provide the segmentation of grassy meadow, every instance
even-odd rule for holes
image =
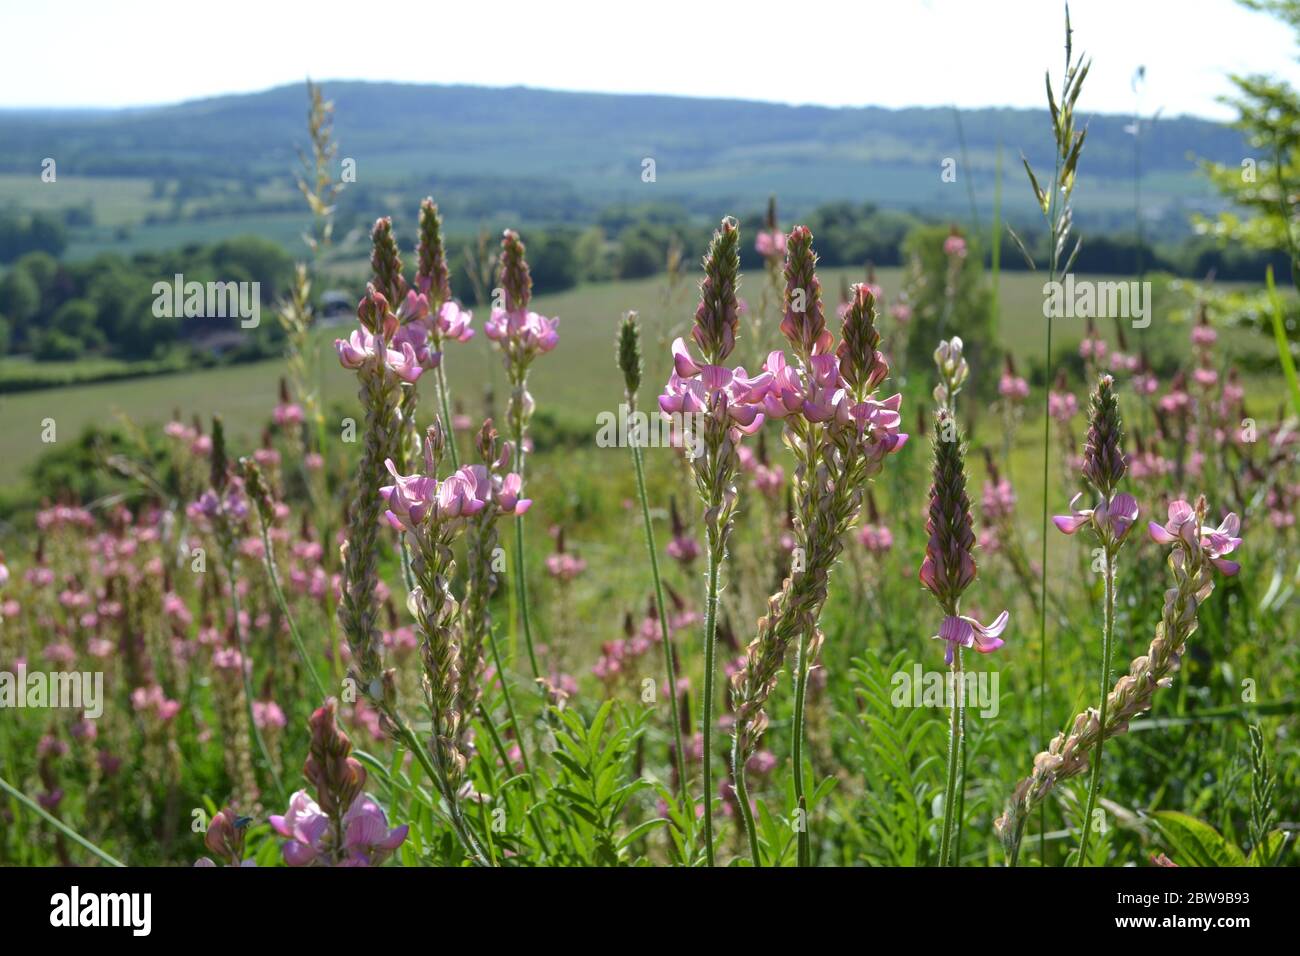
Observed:
[[[385,83],[339,83],[337,106],[309,81],[304,152],[300,89],[101,114],[0,111],[0,171],[15,153],[3,138],[67,147],[59,201],[0,174],[0,239],[14,266],[0,277],[0,298],[15,318],[0,359],[0,866],[333,867],[781,867],[1110,868],[1166,886],[1164,868],[1295,867],[1300,823],[1300,383],[1291,362],[1295,290],[1263,294],[1263,271],[1290,261],[1285,167],[1273,168],[1283,209],[1236,172],[1243,137],[1272,123],[1271,104],[1234,127],[1183,116],[1153,127],[1075,112],[1089,63],[1078,56],[1066,11],[1065,69],[1044,110],[968,110],[970,192],[935,178],[961,114]],[[219,305],[159,311],[143,293],[184,266],[185,274],[264,293],[260,331],[239,343],[194,326]],[[991,883],[959,901],[1036,926],[1050,905],[1073,927],[1110,919],[1112,904],[1021,873],[1043,901]],[[1150,317],[1046,318],[1048,279],[1091,290],[1151,269]],[[693,441],[675,447],[601,431],[626,402]],[[632,169],[654,151],[666,188],[647,202]],[[277,895],[293,924],[333,925],[313,909]],[[1139,129],[1146,157],[1147,206],[1133,210]],[[1194,210],[1234,237],[1218,245],[1188,225]],[[1001,164],[1024,140],[1028,184]],[[335,163],[356,157],[363,177],[336,182]],[[285,178],[299,160],[309,214]],[[474,243],[469,222],[513,227]],[[340,291],[356,310],[322,323]],[[1005,270],[1019,245],[1038,271]],[[864,180],[890,195],[880,207],[861,193]]]

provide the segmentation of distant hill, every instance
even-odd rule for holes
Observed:
[[[325,92],[335,103],[339,156],[356,159],[358,182],[345,192],[344,210],[363,217],[430,192],[438,197],[453,228],[474,228],[479,221],[505,219],[542,223],[590,221],[609,204],[677,203],[700,217],[756,211],[773,192],[781,201],[784,222],[824,201],[847,199],[942,216],[969,217],[968,174],[983,218],[990,218],[997,150],[1002,147],[1004,215],[1015,222],[1035,215],[1019,159],[1022,150],[1040,171],[1052,169],[1047,111],[1011,109],[964,110],[959,114],[969,168],[959,166],[957,183],[941,182],[941,161],[962,158],[957,115],[949,109],[832,108],[680,97],[576,93],[514,88],[325,82]],[[304,88],[294,85],[249,95],[227,96],[155,108],[105,111],[0,111],[0,205],[24,203],[15,175],[38,176],[42,157],[56,157],[61,177],[137,178],[151,184],[150,201],[136,204],[161,221],[302,212],[291,185],[299,147],[306,143]],[[1250,154],[1237,130],[1208,121],[1174,116],[1142,129],[1143,205],[1153,237],[1183,234],[1190,211],[1219,208],[1218,200],[1196,171],[1196,156],[1234,163]],[[1090,127],[1076,203],[1080,221],[1094,228],[1128,229],[1132,220],[1134,152],[1129,117],[1081,114]],[[655,182],[642,182],[643,160],[655,162]]]

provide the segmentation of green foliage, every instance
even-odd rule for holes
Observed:
[[[49,329],[39,334],[32,355],[37,362],[67,362],[78,358],[82,355],[83,343],[78,339],[57,329]]]
[[[37,314],[41,305],[40,287],[29,271],[20,265],[10,270],[0,282],[0,311],[9,317],[18,333],[16,344],[20,344],[28,330],[27,326]]]
[[[1232,207],[1212,221],[1200,216],[1197,223],[1222,243],[1235,242],[1257,249],[1285,252],[1290,260],[1293,281],[1300,290],[1300,255],[1293,230],[1295,185],[1300,181],[1300,92],[1284,80],[1256,74],[1230,76],[1237,93],[1227,100],[1239,113],[1234,125],[1242,131],[1251,149],[1244,160],[1224,162],[1205,161],[1203,168],[1219,192],[1231,201]],[[1300,0],[1241,0],[1246,6],[1268,13],[1291,26],[1300,42]]]
[[[64,218],[44,212],[37,212],[27,216],[20,216],[9,210],[0,210],[0,263],[12,262],[31,252],[49,253],[58,256],[67,245],[67,233]]]
[[[861,803],[855,807],[841,806],[842,811],[851,815],[849,825],[859,841],[866,859],[877,866],[914,866],[928,864],[938,852],[939,819],[930,812],[935,798],[942,790],[945,728],[939,712],[919,707],[895,706],[890,676],[903,670],[909,658],[902,650],[886,661],[873,650],[854,660],[849,683],[856,701],[841,700],[858,719],[847,722],[853,766],[872,769],[864,776]]]
[[[629,712],[606,700],[588,722],[574,710],[551,710],[551,721],[559,725],[552,730],[557,747],[549,755],[559,766],[559,773],[547,799],[568,825],[577,865],[628,865],[632,860],[632,847],[667,820],[656,817],[630,826],[623,818],[623,810],[636,795],[651,785],[632,771],[631,761],[636,745],[645,730],[645,712]]]
[[[922,226],[911,230],[904,244],[905,256],[909,264],[905,286],[913,311],[906,358],[907,367],[914,369],[929,369],[933,364],[932,353],[940,340],[960,336],[965,344],[964,353],[974,369],[996,368],[999,356],[990,346],[992,335],[991,293],[985,281],[978,246],[968,241],[967,256],[956,262],[944,253],[944,242],[951,232],[948,227]],[[996,390],[996,377],[986,374],[973,376],[966,389],[986,397]]]

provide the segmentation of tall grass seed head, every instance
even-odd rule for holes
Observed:
[[[630,402],[634,402],[640,385],[643,366],[640,344],[640,332],[638,322],[638,314],[633,310],[624,314],[619,331],[617,361],[624,378],[625,390]]]

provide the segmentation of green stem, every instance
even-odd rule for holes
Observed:
[[[537,793],[535,781],[528,755],[526,743],[522,735],[513,703],[494,628],[488,628],[489,645],[502,691],[503,700],[512,731],[518,744],[530,793],[535,797]],[[529,814],[529,818],[544,854],[550,856],[551,852],[541,827],[533,816]],[[509,771],[510,763],[506,751],[501,746],[494,726],[488,719],[488,726],[500,750],[504,767]],[[486,718],[486,707],[481,708]]]
[[[240,668],[243,688],[246,717],[249,723],[249,731],[257,746],[260,755],[275,787],[278,798],[283,799],[285,795],[284,788],[261,733],[257,727],[252,706],[253,698],[253,691],[251,679],[252,660],[240,621],[241,610],[234,570],[233,560],[227,558],[226,569],[231,594],[232,624],[239,646],[241,655]]]
[[[1042,476],[1043,492],[1040,529],[1041,541],[1040,576],[1040,599],[1039,603],[1040,621],[1038,700],[1039,743],[1045,744],[1047,737],[1046,702],[1047,666],[1047,590],[1049,466],[1051,426],[1050,406],[1053,318],[1049,315],[1047,319],[1046,344],[1046,376],[1044,388],[1044,427]],[[1047,822],[1045,802],[1040,809],[1040,852],[1043,856],[1045,866]],[[1055,262],[1053,261],[1052,278],[1055,279]]]
[[[481,867],[490,865],[478,844],[466,827],[453,792],[443,772],[441,756],[436,767],[421,742],[412,729],[398,714],[389,712],[388,717],[395,725],[402,740],[415,757],[446,803],[453,831],[472,860]],[[434,750],[440,751],[435,741]]]
[[[798,832],[797,862],[800,867],[811,866],[810,839],[810,822],[808,818],[806,797],[804,790],[803,741],[805,730],[804,718],[807,691],[808,669],[809,634],[806,628],[802,631],[797,662],[796,690],[792,740],[792,761],[794,772],[794,791],[798,810],[802,813],[801,826]]]
[[[79,834],[74,830],[50,814],[36,802],[32,800],[4,779],[0,777],[0,789],[15,799],[65,836],[110,866],[124,867],[124,864]]]
[[[435,367],[435,381],[444,425],[448,437],[447,446],[450,453],[453,471],[460,469],[455,431],[450,409],[449,389],[442,361]],[[441,342],[437,346],[441,350]]]
[[[1103,661],[1100,683],[1100,703],[1098,708],[1099,734],[1092,761],[1091,775],[1077,862],[1077,866],[1084,866],[1093,815],[1098,801],[1101,786],[1102,760],[1110,686],[1109,676],[1112,659],[1115,597],[1115,551],[1108,547],[1106,551],[1105,578],[1105,596],[1103,630]]]
[[[519,607],[520,624],[523,632],[531,670],[539,693],[545,699],[546,691],[541,681],[541,672],[536,655],[533,641],[524,568],[524,516],[516,513],[515,520],[514,561],[515,571],[515,590]],[[515,421],[515,455],[522,488],[525,464],[524,441],[524,429],[522,415],[518,415]]]
[[[1022,838],[1027,816],[1020,818],[1017,824],[1015,833],[1012,840],[1011,846],[1007,854],[1007,866],[1014,869],[1018,864]]]
[[[964,828],[964,801],[967,761],[966,722],[964,690],[964,685],[962,689],[962,703],[958,741],[959,745],[959,756],[957,800],[956,807],[955,833],[952,851],[953,865],[960,867],[961,863],[961,847]]]
[[[746,834],[753,866],[757,868],[764,866],[759,845],[746,781],[745,764],[739,751],[740,734],[737,734],[733,741],[732,756],[733,774],[735,785],[735,793],[744,830]],[[806,824],[806,814],[804,819]]]
[[[670,705],[670,714],[675,752],[675,760],[680,796],[687,797],[687,782],[685,756],[677,698],[677,683],[663,589],[657,554],[657,547],[649,510],[642,452],[640,446],[635,441],[630,442],[635,469],[638,493],[641,506],[645,537],[650,560],[655,593],[656,608],[659,619]],[[693,807],[688,806],[685,814],[688,844],[693,826]]]
[[[702,757],[703,779],[704,831],[707,866],[715,866],[712,811],[713,794],[712,773],[712,735],[718,593],[720,555],[716,539],[719,532],[709,530],[705,620],[704,624],[705,660],[704,685],[702,707],[702,727],[703,749]]]
[[[328,695],[307,651],[294,617],[289,608],[279,580],[273,554],[273,550],[266,521],[259,509],[258,513],[261,538],[264,550],[264,560],[273,591],[281,611],[288,623],[292,640],[305,668],[311,676],[319,700],[323,702]]]
[[[957,782],[962,722],[962,648],[958,647],[950,671],[950,687],[952,692],[948,769],[944,803],[944,817],[942,827],[939,860],[939,866],[951,866],[950,855],[954,820],[956,815],[956,804]]]

